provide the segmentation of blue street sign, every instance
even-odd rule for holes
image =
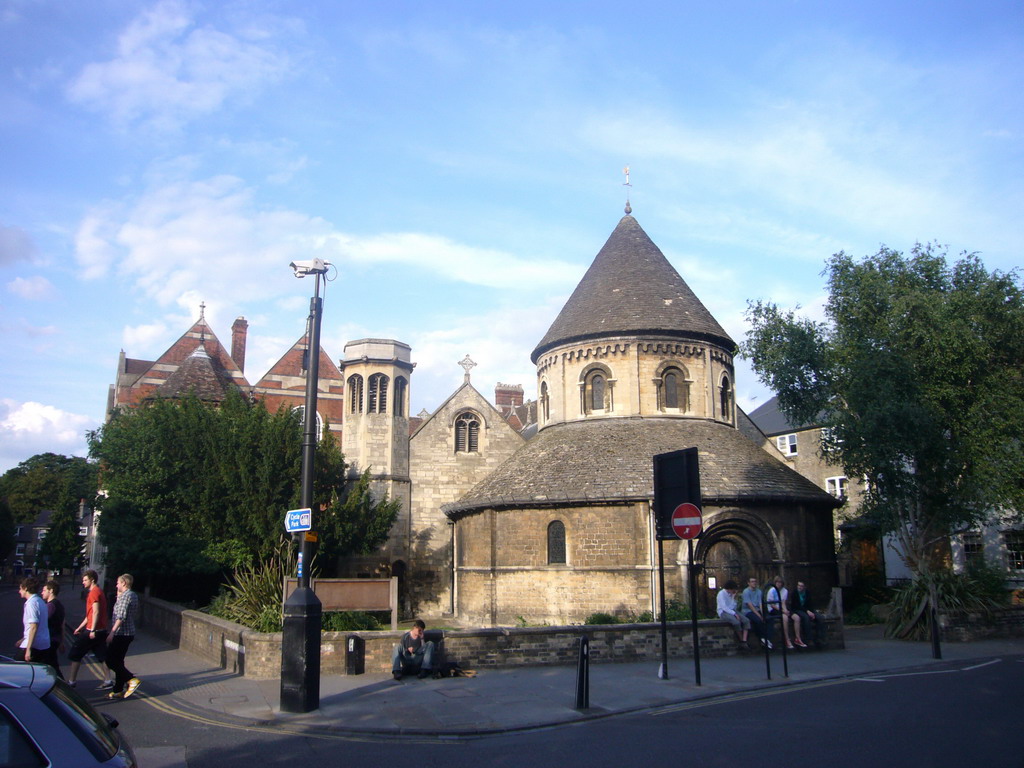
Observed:
[[[293,533],[307,531],[311,530],[311,508],[301,509],[291,510],[286,513],[285,520],[285,528],[287,533]]]

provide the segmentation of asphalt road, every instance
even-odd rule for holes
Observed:
[[[114,715],[138,751],[142,768],[254,767],[299,765],[360,767],[414,764],[419,768],[530,766],[729,766],[813,766],[817,768],[953,767],[1020,768],[1024,765],[1024,730],[1020,725],[1020,693],[1024,688],[1024,656],[1006,656],[842,681],[791,686],[572,725],[480,739],[361,739],[284,732],[279,729],[231,726],[175,709],[173,701],[151,689],[148,697],[110,703],[93,691],[87,674],[82,676],[82,691],[102,709]],[[17,639],[21,601],[4,589],[0,593],[0,622],[4,641]]]

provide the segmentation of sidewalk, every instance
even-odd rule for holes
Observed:
[[[659,680],[657,662],[592,664],[590,668],[590,709],[581,712],[575,709],[576,667],[528,667],[479,670],[475,678],[425,679],[406,677],[401,683],[382,673],[321,677],[320,708],[304,715],[279,711],[280,680],[255,681],[224,671],[143,632],[135,639],[128,656],[128,667],[143,680],[139,695],[163,709],[218,722],[275,727],[290,730],[395,738],[400,737],[466,738],[562,724],[673,705],[681,705],[776,687],[861,676],[898,669],[935,665],[929,643],[909,643],[884,639],[880,627],[847,627],[845,651],[795,651],[788,654],[789,677],[784,676],[782,654],[777,648],[771,655],[771,680],[767,679],[765,656],[759,653],[701,661],[702,686],[696,686],[693,659],[670,659],[668,680]],[[964,661],[985,657],[1024,654],[1024,639],[942,644],[943,661]],[[94,663],[79,676],[79,690],[92,699],[100,666]],[[75,610],[68,599],[69,624]]]

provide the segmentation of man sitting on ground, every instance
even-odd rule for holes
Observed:
[[[431,675],[433,667],[433,657],[435,650],[435,642],[424,640],[425,624],[422,620],[417,619],[412,627],[403,637],[400,643],[395,646],[392,657],[393,676],[396,681],[401,679],[404,673],[418,672],[418,678],[423,679]]]

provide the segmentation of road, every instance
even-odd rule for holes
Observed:
[[[414,764],[419,768],[531,766],[640,766],[657,765],[713,767],[751,765],[828,768],[896,766],[906,768],[976,765],[995,768],[1024,766],[1024,729],[1020,728],[1019,701],[1024,685],[1024,655],[933,665],[923,671],[883,674],[835,682],[800,685],[663,708],[643,713],[503,736],[474,739],[358,739],[284,732],[280,729],[230,726],[177,709],[173,700],[150,686],[142,697],[118,702],[105,701],[83,681],[82,691],[102,709],[116,716],[138,751],[143,768],[198,768],[205,766],[248,768],[300,765],[362,767]],[[0,613],[5,629],[17,630],[6,620],[17,601],[0,594]]]

